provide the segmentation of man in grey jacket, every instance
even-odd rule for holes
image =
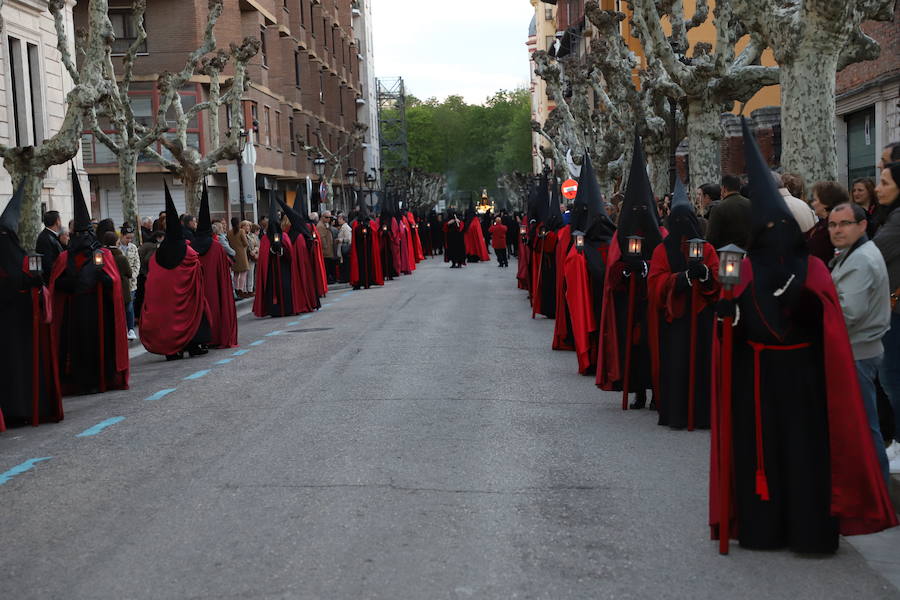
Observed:
[[[889,485],[889,465],[878,420],[875,380],[883,355],[882,338],[890,327],[890,307],[887,269],[879,249],[866,236],[867,223],[865,210],[854,202],[837,205],[829,214],[828,225],[831,241],[838,253],[830,263],[833,278],[849,335],[864,404],[877,457],[887,484]]]

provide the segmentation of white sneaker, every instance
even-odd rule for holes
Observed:
[[[892,459],[890,459],[889,464],[889,469],[890,473],[894,474],[896,473],[900,473],[900,456],[897,456]]]
[[[134,330],[130,329],[127,334],[127,339],[130,340],[136,340],[137,336]]]

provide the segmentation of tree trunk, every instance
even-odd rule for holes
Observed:
[[[37,238],[42,228],[41,213],[41,204],[43,181],[47,171],[20,170],[15,172],[11,172],[13,189],[16,190],[24,177],[26,181],[18,230],[18,235],[21,246],[28,251],[34,250]]]
[[[837,163],[835,133],[835,76],[840,46],[827,49],[816,43],[816,48],[801,48],[792,61],[781,64],[781,89],[782,157],[781,162],[785,172],[798,173],[803,176],[808,186],[818,181],[837,180]]]
[[[199,210],[202,192],[203,177],[197,177],[185,172],[182,176],[182,180],[184,184],[185,194],[185,213],[197,217],[199,214]]]
[[[722,136],[720,121],[720,106],[706,99],[689,98],[687,110],[687,133],[689,148],[689,167],[690,187],[695,188],[707,183],[718,183],[721,177],[719,152],[720,142]]]
[[[120,190],[123,214],[124,220],[135,227],[135,237],[139,245],[143,241],[140,237],[139,217],[137,199],[137,165],[138,153],[123,148],[118,155]]]
[[[650,171],[649,176],[653,192],[657,197],[661,197],[666,193],[671,192],[669,182],[670,150],[667,145],[660,145],[649,143],[645,145],[647,153],[647,160]]]

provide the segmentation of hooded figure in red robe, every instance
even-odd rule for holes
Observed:
[[[465,216],[465,241],[466,253],[468,262],[490,261],[481,224],[474,207],[474,202],[470,200],[470,204]]]
[[[649,310],[656,312],[657,331],[650,331],[650,337],[660,340],[652,357],[653,372],[658,374],[655,396],[660,425],[678,429],[694,427],[704,429],[709,428],[712,335],[715,303],[719,296],[718,270],[719,264],[718,255],[710,243],[702,242],[702,256],[689,259],[690,241],[701,239],[699,221],[688,199],[683,183],[677,178],[668,225],[668,236],[653,252],[648,280],[649,292]]]
[[[404,212],[400,209],[398,203],[396,217],[399,230],[401,273],[409,275],[415,270],[415,262],[413,254],[409,227],[404,217]]]
[[[556,256],[557,252],[558,232],[564,226],[558,198],[551,198],[548,188],[547,173],[541,176],[537,197],[539,218],[532,240],[532,303],[533,313],[540,314],[552,319],[556,316],[557,265]]]
[[[3,383],[3,392],[0,396],[0,433],[8,426],[28,424],[35,425],[47,421],[58,422],[64,418],[55,349],[50,340],[51,305],[39,269],[34,273],[30,272],[28,254],[20,245],[17,234],[24,189],[24,179],[0,216],[0,326],[4,339],[0,347],[0,379]]]
[[[149,352],[166,356],[167,360],[181,359],[185,350],[193,357],[209,353],[207,348],[212,336],[212,314],[207,300],[203,269],[199,254],[184,237],[176,208],[165,183],[166,236],[150,260],[145,289],[145,297],[139,334],[141,342]]]
[[[276,199],[273,191],[269,191],[269,218],[267,234],[261,239],[256,271],[256,295],[253,306],[253,313],[258,317],[284,317],[314,310],[315,306],[308,292],[310,288],[302,289],[300,267],[305,259],[308,268],[308,254],[295,252],[295,246],[306,246],[306,239],[301,235],[305,227],[297,229],[296,243],[282,231],[276,209]],[[306,285],[314,285],[310,282]]]
[[[73,166],[72,172],[75,228],[67,250],[61,253],[53,267],[50,282],[53,321],[51,329],[52,342],[57,350],[60,383],[63,395],[87,394],[115,389],[128,389],[129,363],[125,309],[118,270],[111,252],[101,246],[96,238],[78,178]]]
[[[719,535],[719,461],[734,461],[729,530],[744,548],[761,549],[787,548],[800,553],[833,553],[838,549],[839,535],[870,534],[898,524],[871,441],[843,313],[829,272],[819,259],[810,255],[800,229],[773,182],[755,140],[744,121],[744,143],[752,206],[751,242],[732,301],[721,300],[717,311],[736,320],[733,330],[732,428],[724,431],[717,421],[719,413],[714,397],[710,498],[710,521],[714,539]]]
[[[311,219],[308,211],[306,202],[302,200],[301,190],[299,184],[296,189],[294,207],[293,211],[301,217],[310,233],[309,237],[312,241],[309,251],[311,266],[311,272],[316,293],[319,298],[324,298],[327,294],[327,273],[325,269],[324,255],[316,226]],[[320,198],[318,186],[314,186],[312,200],[314,207],[319,204]]]
[[[388,190],[382,202],[382,210],[378,221],[380,236],[379,240],[382,271],[385,277],[391,280],[402,273],[401,257],[401,238],[400,227],[396,217],[399,211],[396,198],[392,190]]]
[[[574,230],[572,224],[566,224],[557,231],[557,242],[555,256],[556,273],[555,296],[555,303],[556,311],[552,344],[552,349],[570,351],[575,350],[575,341],[572,335],[572,324],[566,300],[566,258],[576,239],[572,237],[572,231],[582,231],[576,227]],[[560,204],[561,200],[560,196],[561,190],[560,182],[554,176],[553,183],[553,196],[551,201]]]
[[[656,313],[648,310],[647,277],[649,273],[649,262],[656,247],[662,240],[664,232],[660,229],[654,196],[649,181],[640,137],[635,133],[632,163],[618,222],[618,229],[610,244],[606,275],[600,332],[600,341],[596,384],[604,390],[622,390],[625,376],[629,377],[629,391],[635,393],[635,399],[631,407],[637,409],[646,406],[647,390],[653,389],[652,355],[657,341],[649,332],[655,330]],[[627,325],[631,279],[635,279],[635,293],[633,309],[633,325],[629,336]],[[642,237],[640,256],[629,256],[627,251],[629,236]],[[626,348],[630,337],[631,347],[630,373],[625,373]]]
[[[414,259],[416,263],[422,261],[425,257],[419,233],[419,227],[415,216],[412,212],[407,210],[406,213],[406,218],[410,228]]]
[[[527,209],[516,226],[525,228],[525,235],[518,234],[518,245],[517,288],[527,290],[530,298],[532,285],[531,282],[531,252],[529,235],[531,227],[530,220],[535,211],[537,201],[538,187],[533,181],[528,192]]]
[[[586,375],[595,373],[597,364],[599,333],[603,307],[603,294],[610,243],[617,229],[609,218],[604,206],[601,192],[589,156],[585,153],[580,173],[578,191],[573,204],[572,215],[573,241],[564,261],[565,283],[565,297],[564,308],[570,320],[572,336],[577,355],[579,374]],[[579,238],[583,239],[583,248],[577,248]],[[561,314],[558,306],[557,321]]]
[[[219,348],[229,348],[238,346],[238,329],[234,291],[231,280],[231,263],[224,249],[213,234],[209,208],[208,188],[204,182],[195,238],[190,246],[198,253],[202,269],[205,295],[209,308],[211,332],[210,345]]]
[[[351,225],[352,231],[350,277],[350,282],[353,289],[368,288],[374,285],[384,285],[384,281],[381,268],[381,256],[377,223],[370,218],[364,197],[360,195],[358,215]]]
[[[300,287],[302,294],[302,312],[308,312],[319,309],[321,304],[318,293],[317,280],[317,265],[318,259],[316,251],[317,234],[314,238],[314,228],[310,229],[308,217],[287,205],[277,194],[276,199],[284,214],[290,222],[290,228],[285,233],[291,244],[295,264],[299,274]],[[299,189],[295,203],[305,213],[305,204],[299,195]]]

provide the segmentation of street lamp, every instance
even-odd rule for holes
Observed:
[[[327,162],[325,158],[320,154],[317,158],[313,160],[315,173],[320,180],[321,180],[324,174],[325,168]]]
[[[358,174],[356,168],[350,167],[346,173],[346,178],[351,188],[355,187],[357,180]]]

